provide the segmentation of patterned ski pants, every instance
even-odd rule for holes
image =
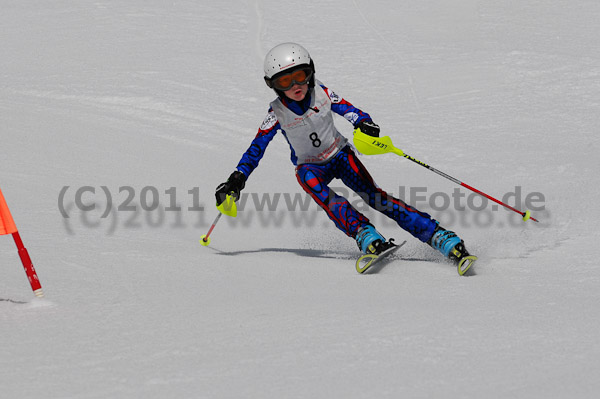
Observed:
[[[325,211],[338,228],[351,237],[355,237],[362,226],[370,223],[368,218],[355,209],[345,198],[337,194],[327,186],[335,178],[341,179],[343,183],[356,193],[372,207],[397,222],[399,226],[423,242],[428,241],[432,236],[437,223],[426,213],[421,212],[400,200],[389,195],[377,186],[367,170],[348,145],[326,164],[301,164],[296,167],[296,176],[301,186]]]

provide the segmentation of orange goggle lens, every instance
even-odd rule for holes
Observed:
[[[273,85],[276,89],[284,91],[288,90],[293,87],[294,84],[306,84],[310,79],[312,72],[308,67],[303,69],[299,69],[287,74],[282,75],[273,80]]]

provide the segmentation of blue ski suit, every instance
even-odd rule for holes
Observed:
[[[387,193],[378,187],[365,167],[360,161],[346,140],[333,126],[331,111],[339,114],[355,126],[362,121],[372,121],[370,116],[336,94],[318,81],[316,86],[309,90],[304,100],[300,102],[293,101],[282,96],[272,102],[267,115],[259,129],[257,134],[237,166],[237,170],[248,177],[258,165],[268,145],[279,130],[289,143],[291,151],[291,161],[296,167],[296,176],[300,185],[318,204],[341,231],[354,238],[361,227],[370,223],[368,218],[353,207],[346,198],[339,195],[329,188],[330,182],[335,178],[339,179],[368,203],[372,207],[397,222],[399,226],[423,242],[427,242],[432,236],[437,224],[427,213],[423,213]],[[323,118],[331,118],[330,123],[322,122]]]

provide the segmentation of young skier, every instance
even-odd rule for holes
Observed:
[[[271,140],[279,130],[288,142],[291,150],[291,161],[296,167],[296,176],[300,185],[318,204],[341,231],[355,239],[360,250],[366,254],[378,254],[392,246],[375,228],[366,216],[357,211],[344,197],[340,196],[327,186],[335,178],[341,179],[343,183],[358,194],[371,206],[397,222],[399,226],[421,241],[440,251],[444,255],[459,264],[468,254],[462,240],[453,232],[443,228],[428,215],[389,195],[377,186],[367,170],[357,157],[346,139],[334,126],[332,111],[341,115],[363,133],[379,138],[380,128],[367,113],[357,108],[315,79],[315,66],[307,50],[297,43],[283,43],[270,50],[264,60],[265,83],[279,96],[270,104],[268,113],[250,146],[227,181],[219,185],[216,190],[217,205],[221,204],[229,193],[238,199],[248,177],[257,166]]]

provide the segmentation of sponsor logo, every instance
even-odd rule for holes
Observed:
[[[337,94],[330,90],[329,97],[332,103],[338,103],[342,100],[341,99]]]
[[[351,112],[344,115],[344,116],[347,120],[353,124],[355,124],[359,117],[360,116],[356,113]]]
[[[336,137],[332,144],[326,149],[320,153],[316,155],[307,155],[304,159],[304,163],[321,163],[325,161],[330,158],[337,153],[339,149],[341,149],[346,142],[343,137]]]
[[[288,68],[296,64],[295,62],[281,67],[280,66],[280,71],[284,69]]]
[[[275,117],[274,113],[270,112],[271,113],[268,113],[263,122],[260,128],[262,130],[267,130],[271,128],[276,124],[277,120],[276,115]]]
[[[285,125],[284,128],[285,129],[291,129],[306,125],[305,119],[303,118],[295,118],[295,121]]]

